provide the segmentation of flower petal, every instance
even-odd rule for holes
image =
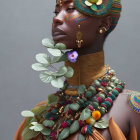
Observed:
[[[101,5],[103,2],[103,0],[97,0],[99,1],[95,4],[97,5]]]
[[[91,6],[92,11],[93,10],[94,11],[98,10],[97,6],[94,4]]]
[[[85,3],[87,6],[92,6],[92,2],[91,4],[90,2],[86,0]]]

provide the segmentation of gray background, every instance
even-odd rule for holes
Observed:
[[[41,44],[41,40],[46,37],[51,37],[51,25],[55,0],[0,0],[0,140],[12,140],[15,132],[18,126],[23,119],[20,115],[21,110],[30,109],[37,103],[46,99],[48,94],[52,93],[56,91],[56,89],[51,87],[51,85],[47,85],[41,82],[39,78],[39,74],[31,69],[31,64],[35,62],[34,55],[41,52],[46,52],[46,50]],[[126,82],[126,88],[135,90],[140,91],[140,55],[140,48],[139,44],[140,38],[140,12],[139,8],[140,2],[139,0],[131,1],[133,0],[128,0],[126,1],[122,1],[123,7],[122,15],[118,25],[115,31],[111,33],[107,40],[105,44],[105,62],[118,72],[116,73],[120,79]]]

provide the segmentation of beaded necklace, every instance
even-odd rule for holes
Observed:
[[[85,85],[81,85],[77,87],[78,93],[78,95],[73,96],[67,95],[65,94],[65,90],[70,86],[65,80],[65,86],[54,94],[49,95],[48,98],[48,104],[42,112],[43,112],[40,116],[35,114],[29,125],[30,127],[29,129],[35,132],[38,132],[38,134],[42,134],[44,139],[47,140],[62,140],[68,137],[72,134],[77,132],[81,129],[81,132],[78,137],[78,140],[83,140],[85,139],[87,135],[92,135],[93,131],[93,128],[98,128],[103,129],[108,127],[108,123],[104,120],[102,118],[103,115],[109,111],[113,104],[113,102],[116,98],[122,91],[124,89],[125,83],[117,79],[115,72],[115,71],[110,68],[109,68],[103,76],[94,81],[93,82],[87,89]]]

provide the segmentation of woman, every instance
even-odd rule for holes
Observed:
[[[39,124],[30,122],[34,122],[29,117],[22,122],[15,135],[14,140],[33,139],[31,140],[50,139],[62,139],[73,140],[77,139],[80,140],[84,139],[95,140],[127,140],[125,139],[134,140],[140,139],[140,126],[139,124],[140,118],[138,113],[134,112],[134,104],[139,102],[139,93],[125,89],[124,83],[120,81],[116,87],[114,85],[107,88],[109,82],[108,76],[113,81],[112,74],[114,77],[114,71],[110,70],[110,68],[104,64],[104,54],[103,47],[105,40],[110,32],[116,27],[120,16],[121,8],[121,4],[119,0],[57,0],[55,10],[56,15],[53,19],[52,32],[53,39],[56,44],[60,42],[66,45],[68,49],[72,49],[75,51],[68,55],[72,61],[66,61],[64,66],[69,66],[73,68],[75,74],[70,78],[66,78],[67,87],[59,94],[56,95],[63,97],[66,101],[59,100],[56,104],[45,110],[45,113],[50,112],[52,113],[45,115],[50,117],[48,119],[44,124],[46,131],[42,131],[41,118],[32,118],[37,119]],[[45,101],[37,105],[39,110],[43,107],[51,105]],[[80,95],[79,86],[84,84],[86,88]],[[101,118],[110,123],[108,128],[106,122],[100,122]],[[70,104],[68,111],[64,112],[64,108]],[[78,55],[79,55],[77,61],[74,60],[77,51]],[[39,126],[40,131],[35,129],[36,124]],[[50,116],[53,115],[59,114],[57,118]],[[140,108],[135,107],[136,111]],[[107,77],[104,76],[107,72]],[[98,97],[93,96],[98,94]],[[57,125],[59,121],[61,124]],[[92,84],[93,80],[95,84]],[[33,127],[30,130],[29,127]],[[83,102],[81,103],[81,98]]]

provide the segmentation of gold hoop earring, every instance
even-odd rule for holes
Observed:
[[[83,42],[82,37],[83,35],[81,31],[80,30],[80,25],[78,25],[78,32],[76,34],[76,41],[78,48],[81,48],[81,46]]]

